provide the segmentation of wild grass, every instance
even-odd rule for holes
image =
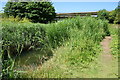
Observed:
[[[2,63],[3,69],[2,71],[3,75],[2,73],[2,78],[16,78],[16,75],[18,78],[18,72],[13,69],[15,61],[16,60],[12,59],[13,56],[16,57],[20,55],[23,51],[28,51],[32,49],[38,48],[38,47],[40,48],[44,46],[43,42],[46,41],[45,34],[46,36],[44,28],[39,25],[39,26],[35,24],[29,23],[23,23],[11,21],[3,21],[1,22],[2,32],[2,53],[3,53],[2,57],[2,61],[3,65]]]
[[[77,18],[67,19],[57,23],[47,24],[46,27],[46,33],[48,38],[48,42],[53,52],[53,58],[52,58],[46,62],[41,66],[38,67],[37,70],[32,70],[28,71],[28,73],[22,75],[22,77],[37,78],[82,78],[83,76],[81,73],[89,64],[91,62],[95,59],[96,55],[98,55],[100,52],[100,42],[106,35],[110,35],[108,27],[108,22],[106,21],[98,20],[94,18],[88,17],[80,18],[82,17],[75,17]]]
[[[41,49],[45,47],[51,49],[52,52],[53,50],[53,58],[52,58],[46,62],[41,66],[38,67],[37,70],[31,70],[24,74],[20,74],[25,78],[69,78],[78,78],[76,77],[82,78],[82,74],[80,73],[78,73],[84,69],[82,68],[87,68],[87,67],[91,61],[93,61],[96,55],[99,54],[100,50],[100,46],[99,44],[102,39],[107,35],[111,35],[110,34],[108,26],[108,23],[109,22],[98,19],[90,17],[86,17],[80,18],[82,17],[75,17],[77,18],[72,18],[63,20],[60,22],[53,23],[47,24],[43,24],[35,23],[37,24],[31,23],[23,23],[11,21],[2,21],[2,29],[3,37],[2,35],[3,41],[3,53],[6,54],[8,53],[13,54],[19,54],[22,52],[32,49],[40,48]]]
[[[112,40],[110,47],[111,45],[111,51],[114,56],[114,57],[118,58],[119,52],[119,27],[120,25],[116,24],[110,24],[110,28],[109,26],[110,29]]]
[[[13,16],[7,17],[2,17],[4,16],[1,17],[0,15],[0,20],[3,21],[8,22],[6,21],[11,22],[15,22],[26,23],[30,23],[32,21],[30,19],[24,18],[20,18],[18,17],[14,18]]]

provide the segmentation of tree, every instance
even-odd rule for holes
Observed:
[[[120,9],[118,9],[116,10],[116,14],[115,18],[114,23],[119,24],[120,24]]]
[[[105,9],[101,10],[98,12],[98,18],[103,19],[107,19],[108,21],[109,16],[109,12]]]
[[[117,14],[115,10],[114,10],[110,12],[109,15],[109,21],[110,23],[114,23],[114,21],[116,17]]]
[[[119,24],[120,24],[120,2],[119,0],[118,5],[116,9],[115,8],[116,14],[115,18],[114,23]]]
[[[47,23],[52,21],[55,17],[56,16],[54,7],[53,7],[51,2],[7,2],[6,6],[4,8],[4,13],[8,15],[8,16],[12,16],[17,17],[17,16],[21,18],[25,18],[24,17],[32,20],[32,22],[36,22]]]
[[[114,21],[115,24],[120,24],[120,11],[118,15],[117,13],[115,20]]]
[[[113,10],[109,12],[108,11],[104,9],[99,11],[98,14],[98,18],[102,19],[106,19],[110,22],[108,23],[113,23],[120,24],[120,2],[119,0],[118,5],[115,10]]]

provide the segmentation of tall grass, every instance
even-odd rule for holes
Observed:
[[[84,67],[84,65],[89,64],[99,52],[100,51],[99,48],[98,50],[100,41],[107,35],[110,35],[108,27],[108,23],[107,21],[103,21],[99,19],[97,19],[90,17],[86,17],[80,18],[82,17],[75,17],[77,18],[73,18],[62,20],[64,21],[48,24],[42,24],[36,23],[38,24],[30,23],[20,23],[4,22],[2,23],[3,27],[3,48],[4,54],[10,52],[11,54],[14,53],[20,53],[25,50],[25,51],[30,49],[31,48],[43,48],[45,44],[46,46],[54,51],[54,55],[51,61],[45,62],[47,63],[43,65],[41,69],[34,71],[28,72],[28,74],[24,74],[23,78],[24,77],[45,77],[49,78],[54,77],[58,78],[63,77],[71,77],[75,76],[73,73],[72,71],[74,71],[77,73],[77,67],[79,71],[80,70],[80,66]],[[60,66],[65,66],[66,69],[64,69]],[[73,70],[70,72],[68,72],[69,68],[71,70]],[[75,70],[74,70],[75,66],[76,68]],[[67,76],[64,75],[68,74],[67,75]],[[76,77],[80,75],[76,75],[77,76]]]
[[[53,50],[54,51],[54,55],[52,59],[43,64],[42,67],[41,67],[34,71],[28,72],[27,74],[23,74],[23,77],[27,77],[44,78],[72,78],[77,77],[81,78],[82,77],[80,73],[81,70],[82,72],[82,69],[87,67],[91,61],[93,61],[97,54],[99,54],[101,49],[99,44],[102,39],[107,35],[111,35],[110,34],[108,27],[108,22],[106,21],[98,20],[94,18],[88,17],[80,18],[82,17],[75,17],[77,18],[67,19],[66,19],[60,22],[46,25],[46,30],[48,39],[48,43],[49,43],[51,47],[56,48],[56,47],[61,45],[62,46],[58,48]]]
[[[52,46],[57,45],[66,39],[70,38],[71,36],[71,29],[77,28],[78,30],[82,31],[84,36],[88,38],[92,38],[94,40],[99,41],[106,35],[110,35],[109,31],[107,27],[108,27],[108,25],[107,21],[97,20],[95,18],[87,17],[84,18],[78,17],[70,19],[66,19],[60,22],[56,23],[48,24],[47,27],[47,32],[48,38]],[[73,32],[72,34],[74,34]]]
[[[10,53],[20,53],[24,50],[29,50],[27,49],[38,47],[38,46],[41,47],[45,40],[46,33],[45,32],[44,28],[39,25],[38,27],[37,25],[30,23],[18,23],[6,22],[8,23],[2,22],[5,24],[2,24],[2,28],[3,26],[2,30],[3,34],[2,33],[3,44],[3,48],[4,52],[6,52],[10,51]]]
[[[40,43],[42,44],[46,44],[46,43],[50,45],[50,46],[55,48],[56,47],[60,45],[67,39],[73,38],[72,37],[71,35],[75,36],[74,35],[75,33],[70,34],[73,29],[78,29],[82,38],[89,38],[98,42],[106,35],[110,35],[109,31],[107,27],[108,27],[108,25],[107,21],[97,20],[95,18],[87,17],[84,18],[78,17],[70,19],[66,19],[61,22],[54,23],[43,25],[43,24],[25,23],[19,23],[17,22],[13,24],[13,22],[8,22],[2,21],[2,23],[3,41],[4,47],[5,45],[9,46],[8,45],[14,49],[14,53],[15,51],[19,53],[23,50],[20,49],[23,48],[26,46],[30,47],[41,46]],[[13,48],[17,48],[16,50]],[[4,48],[9,48],[7,47],[6,47]],[[45,41],[46,40],[48,41]]]
[[[110,44],[111,48],[111,53],[116,57],[120,56],[119,55],[119,47],[120,49],[119,44],[119,25],[115,24],[108,25],[111,27],[109,27],[112,39],[111,46]]]
[[[14,66],[15,60],[11,57],[16,57],[20,55],[23,51],[28,51],[36,48],[40,48],[46,45],[44,44],[46,40],[45,35],[46,37],[46,33],[43,27],[40,27],[43,25],[39,25],[39,26],[35,24],[29,23],[21,23],[10,21],[3,21],[1,22],[2,26],[1,25],[2,29],[2,42],[3,40],[2,47],[2,53],[3,53],[2,57],[2,61],[3,65],[2,64],[3,69],[2,71],[3,75],[2,73],[2,78],[14,78],[18,77],[18,71],[14,71]]]

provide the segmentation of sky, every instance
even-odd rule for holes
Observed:
[[[64,13],[79,12],[85,12],[98,11],[104,9],[109,10],[107,11],[111,11],[115,9],[118,5],[119,0],[84,0],[84,3],[83,0],[52,0],[53,6],[55,7],[56,13]],[[1,0],[0,3],[0,12],[2,10],[3,11],[2,7],[4,7],[7,1],[8,0],[2,0],[4,1]]]
[[[78,12],[83,12],[98,11],[104,9],[108,10],[109,11],[113,10],[118,6],[118,2],[53,2],[53,6],[54,6],[57,13],[63,13]]]

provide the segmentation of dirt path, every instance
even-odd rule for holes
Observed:
[[[93,61],[91,65],[90,63],[90,68],[87,70],[86,70],[84,74],[86,75],[83,77],[94,78],[118,78],[118,60],[117,56],[113,56],[111,52],[112,51],[111,48],[112,47],[111,44],[112,42],[113,44],[112,40],[116,39],[113,37],[114,35],[113,33],[111,36],[107,36],[102,40],[100,44],[101,44],[102,51],[101,52],[98,56],[94,61],[94,63]],[[110,27],[118,28],[118,26],[116,25],[110,25]]]
[[[99,67],[98,71],[99,69],[97,77],[104,78],[116,78],[117,76],[117,72],[116,74],[117,70],[117,67],[116,69],[117,63],[116,58],[115,60],[111,53],[110,44],[110,43],[112,39],[112,37],[110,36],[106,36],[104,40],[103,38],[103,41],[101,43],[103,50],[102,54],[99,55],[98,60]]]

